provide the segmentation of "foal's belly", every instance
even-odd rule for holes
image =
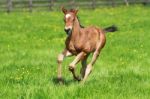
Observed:
[[[84,45],[81,47],[83,49],[81,50],[87,53],[94,52],[96,47],[96,44],[95,43],[91,44],[91,42],[87,42],[82,44]]]
[[[94,43],[91,47],[91,44],[87,43],[80,44],[76,44],[70,43],[70,44],[66,46],[67,50],[69,50],[72,54],[76,55],[81,52],[90,53],[95,51],[95,45]]]

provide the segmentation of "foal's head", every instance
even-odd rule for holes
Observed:
[[[65,16],[64,15],[65,28],[64,29],[67,34],[70,35],[72,31],[73,26],[76,16],[76,15],[78,11],[78,10],[73,9],[69,10],[68,10],[63,7],[62,8],[62,12],[63,12]]]

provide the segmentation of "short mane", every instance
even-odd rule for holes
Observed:
[[[84,28],[83,24],[82,26],[81,24],[79,16],[77,16],[77,18],[79,22],[81,28]]]

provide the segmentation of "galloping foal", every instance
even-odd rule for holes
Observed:
[[[109,27],[104,29],[101,29],[97,27],[92,26],[84,28],[83,26],[82,28],[77,17],[77,12],[79,11],[74,9],[68,10],[67,10],[63,7],[62,6],[62,11],[64,14],[65,29],[64,29],[68,36],[67,35],[66,43],[65,41],[66,46],[64,50],[61,54],[58,55],[58,60],[57,58],[58,64],[58,80],[61,81],[62,81],[62,73],[61,75],[62,69],[62,62],[64,58],[68,56],[72,56],[74,55],[76,56],[72,63],[70,64],[69,65],[69,70],[72,72],[74,79],[79,80],[77,81],[83,80],[84,83],[90,73],[94,64],[100,53],[100,52],[104,46],[106,41],[105,33],[108,32],[113,32],[117,30],[118,29],[114,26]],[[78,77],[75,72],[75,68],[77,63],[80,62],[81,60],[82,67],[80,71],[81,75],[81,77]],[[90,53],[93,53],[93,56],[91,62],[87,65],[86,61]]]

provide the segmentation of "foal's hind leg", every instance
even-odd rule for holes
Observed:
[[[85,71],[85,75],[83,79],[83,83],[84,83],[88,76],[91,72],[92,71],[92,67],[96,61],[96,60],[98,57],[102,48],[104,47],[105,43],[105,35],[101,35],[99,43],[97,44],[97,48],[94,53],[91,61],[87,66]]]
[[[83,83],[84,83],[88,76],[91,72],[92,71],[92,67],[99,55],[99,51],[97,50],[96,50],[93,55],[92,60],[86,67],[85,74],[83,79]]]
[[[80,79],[77,75],[76,77],[75,71],[75,67],[78,62],[86,55],[84,54],[86,53],[82,52],[78,54],[75,58],[73,62],[69,65],[69,69],[72,73],[74,78],[75,79],[79,81],[80,81]]]
[[[80,69],[81,78],[84,78],[86,66],[87,66],[87,61],[88,55],[86,55],[82,60],[81,62],[82,66],[81,71]]]

